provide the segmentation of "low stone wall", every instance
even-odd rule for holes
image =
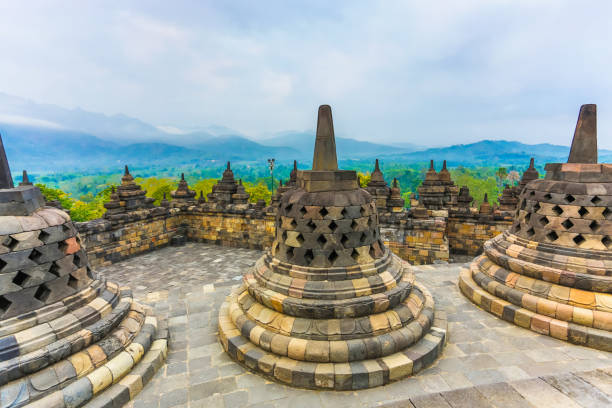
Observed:
[[[190,241],[206,242],[226,246],[258,249],[263,250],[272,244],[275,228],[275,215],[247,205],[216,209],[205,205],[171,208],[158,207],[116,215],[106,218],[76,224],[88,253],[90,264],[94,267],[108,265],[123,259],[167,245],[175,234],[183,234]],[[481,252],[483,243],[508,228],[512,222],[506,217],[481,217],[476,214],[460,216],[451,213],[448,217],[434,215],[427,218],[414,218],[410,212],[379,214],[382,241],[397,255],[413,264],[427,264],[436,261],[448,261],[451,254],[476,255]]]
[[[445,219],[441,217],[422,219],[416,219],[405,216],[401,218],[397,217],[389,218],[381,216],[380,223],[381,235],[385,244],[391,251],[412,264],[427,264],[432,263],[436,260],[443,261],[449,261],[449,248],[448,241],[445,235],[446,223]]]
[[[258,249],[263,250],[271,245],[274,237],[275,225],[275,219],[274,214],[260,214],[250,211],[232,213],[220,211],[204,211],[200,209],[196,209],[180,216],[181,227],[185,229],[188,240],[193,241],[213,243],[224,246]]]
[[[510,227],[512,223],[511,218],[505,217],[479,217],[478,215],[470,216],[456,216],[451,213],[448,219],[447,225],[446,236],[448,237],[449,249],[452,254],[458,254],[474,256],[482,253],[484,242],[496,236]]]
[[[158,207],[152,209],[137,211],[115,216],[109,219],[104,218],[75,224],[81,237],[82,242],[86,248],[90,264],[93,268],[101,266],[109,265],[120,260],[167,245],[173,235],[177,232],[179,225],[178,210]]]

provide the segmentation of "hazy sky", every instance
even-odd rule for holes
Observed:
[[[229,1],[26,1],[0,0],[0,92],[58,105],[110,114],[123,113],[157,125],[187,126],[221,124],[253,136],[290,129],[300,130],[314,128],[317,105],[324,103],[332,104],[337,134],[373,141],[401,141],[431,146],[470,142],[485,138],[569,144],[580,104],[598,103],[600,147],[612,148],[612,1],[497,1],[491,0],[469,1]]]

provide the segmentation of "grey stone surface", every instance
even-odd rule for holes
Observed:
[[[164,406],[211,407],[293,407],[304,406],[315,407],[426,406],[441,399],[450,406],[495,406],[496,394],[505,394],[509,400],[544,407],[552,401],[570,401],[570,406],[580,406],[587,398],[576,394],[577,390],[593,388],[591,396],[601,401],[612,396],[612,354],[559,341],[507,323],[476,307],[460,294],[456,284],[460,264],[419,266],[415,268],[416,278],[431,290],[438,309],[447,311],[449,324],[449,339],[442,356],[434,365],[415,376],[386,386],[354,392],[309,391],[287,387],[251,373],[229,358],[216,339],[218,308],[233,285],[238,284],[245,269],[261,256],[261,251],[188,243],[182,248],[169,247],[124,261],[101,270],[109,279],[132,287],[135,298],[152,306],[157,314],[169,320],[170,345],[167,363],[128,407],[160,407]],[[577,380],[568,381],[567,375],[577,376]]]

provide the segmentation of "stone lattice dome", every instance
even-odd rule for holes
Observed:
[[[584,105],[581,109],[568,162],[546,164],[546,178],[529,181],[521,192],[514,222],[511,229],[484,244],[484,254],[476,258],[469,268],[461,273],[460,284],[463,293],[480,306],[504,319],[526,328],[561,339],[612,352],[612,164],[597,163],[596,114],[595,105]]]
[[[150,311],[134,301],[130,290],[108,281],[90,268],[87,255],[76,229],[67,212],[46,206],[40,190],[25,180],[14,188],[0,137],[0,401],[2,406],[18,407],[33,403],[43,406],[80,406],[95,398],[100,405],[122,405],[135,395],[163,362],[166,351],[166,339],[158,339],[157,320]]]
[[[221,341],[226,351],[235,359],[253,370],[285,383],[300,387],[344,390],[374,387],[415,373],[435,360],[444,345],[446,322],[442,313],[434,315],[434,301],[428,291],[415,280],[409,264],[391,253],[380,239],[376,206],[368,192],[359,187],[355,171],[338,171],[330,106],[321,106],[319,112],[313,171],[297,171],[297,187],[283,193],[278,205],[275,240],[271,248],[244,276],[243,284],[230,295],[219,314],[219,329]]]

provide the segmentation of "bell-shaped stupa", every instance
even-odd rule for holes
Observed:
[[[568,163],[550,163],[545,166],[546,178],[529,181],[521,192],[514,222],[511,229],[484,243],[484,254],[476,258],[468,268],[461,271],[459,285],[463,293],[479,306],[503,319],[534,331],[577,344],[612,351],[612,164],[597,163],[596,105],[582,105],[569,157]]]
[[[20,407],[30,404],[43,407],[78,407],[92,400],[96,406],[121,406],[139,392],[165,358],[166,344],[164,330],[158,331],[156,319],[149,310],[135,302],[129,289],[110,282],[90,268],[87,255],[76,229],[67,213],[57,208],[47,207],[39,188],[28,182],[26,172],[21,185],[14,187],[0,137],[0,406],[5,407]]]
[[[414,374],[434,361],[441,352],[446,338],[446,320],[443,313],[434,313],[434,300],[425,287],[416,282],[409,264],[391,253],[384,245],[380,237],[376,207],[370,194],[359,186],[356,171],[338,170],[331,108],[324,104],[319,110],[313,170],[297,172],[297,187],[285,192],[281,197],[276,218],[276,236],[271,248],[244,276],[243,284],[231,293],[219,311],[219,335],[224,348],[235,359],[250,369],[282,382],[298,387],[343,390],[351,390],[378,386]]]

